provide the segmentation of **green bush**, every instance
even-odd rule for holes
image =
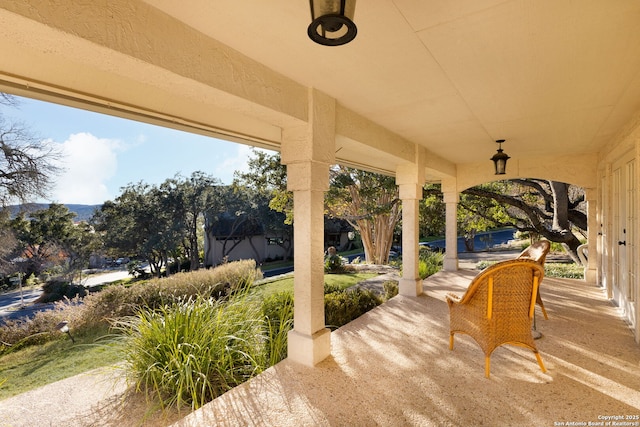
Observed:
[[[293,327],[293,296],[291,292],[280,292],[271,295],[264,300],[262,304],[262,308],[265,320],[265,330],[267,338],[266,357],[269,366],[274,365],[287,357],[287,334]]]
[[[397,295],[398,295],[399,291],[399,286],[397,281],[388,280],[390,281],[384,281],[383,286],[384,296],[384,300],[388,300],[392,298]]]
[[[159,398],[164,406],[180,407],[187,405],[194,409],[199,408],[209,401],[261,372],[266,366],[265,351],[264,318],[260,305],[245,295],[225,302],[201,297],[189,298],[170,305],[165,305],[154,311],[141,309],[136,316],[118,321],[115,326],[124,334],[122,349],[124,353],[127,371],[132,378],[137,390],[145,392],[147,396]]]
[[[54,327],[61,321],[67,320],[71,329],[80,332],[100,324],[108,325],[110,320],[134,315],[142,308],[156,309],[190,297],[217,298],[225,298],[232,293],[252,285],[254,281],[262,277],[262,273],[256,269],[255,260],[246,260],[224,264],[214,269],[175,274],[167,278],[136,282],[129,286],[117,285],[106,286],[99,292],[90,294],[81,301],[74,299],[56,303],[54,310],[39,312],[33,318],[6,322],[0,329],[0,342],[12,345],[32,335],[39,334],[39,340],[48,339],[58,336]],[[8,346],[0,346],[0,353]]]
[[[550,277],[561,278],[580,279],[584,279],[584,268],[578,264],[572,263],[545,263],[545,276]]]
[[[345,289],[339,284],[332,284],[324,283],[324,295],[339,292],[341,292]]]
[[[442,253],[432,251],[426,248],[421,248],[419,252],[418,271],[419,277],[424,280],[426,278],[436,273],[442,269],[443,265],[444,254]]]
[[[325,322],[327,326],[332,329],[336,329],[346,324],[359,317],[363,314],[381,304],[383,301],[375,292],[357,287],[353,288],[326,294],[324,298],[325,308]]]

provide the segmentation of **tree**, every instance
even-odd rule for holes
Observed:
[[[345,220],[361,235],[367,261],[378,263],[387,263],[390,249],[393,241],[393,233],[402,213],[395,178],[335,165],[330,172],[330,188],[325,197],[325,204],[328,214],[336,218]],[[269,205],[272,209],[286,214],[286,223],[291,224],[293,220],[293,194],[286,189],[286,167],[280,163],[280,155],[254,151],[254,156],[249,162],[250,172],[237,175],[238,182],[256,187],[256,189],[269,192],[271,199]]]
[[[19,242],[16,236],[16,232],[11,227],[10,210],[6,209],[0,211],[0,274],[5,275],[10,275],[19,271],[19,268],[15,261],[15,260],[20,258],[20,247]]]
[[[180,225],[175,223],[174,219],[163,198],[163,194],[155,187],[141,182],[137,184],[130,184],[123,188],[122,194],[113,201],[106,201],[94,216],[92,221],[97,231],[103,233],[105,245],[114,256],[142,257],[148,262],[152,273],[159,277],[161,273],[161,268],[167,264],[168,253],[173,252],[181,242],[183,235]]]
[[[163,194],[163,199],[166,205],[165,209],[172,213],[174,228],[182,226],[186,243],[184,249],[190,261],[190,270],[195,270],[199,268],[200,260],[199,242],[201,238],[203,215],[209,209],[219,203],[216,187],[220,185],[219,180],[200,171],[195,171],[188,179],[178,175],[172,179],[167,180],[158,188]]]
[[[220,187],[220,203],[216,209],[212,208],[208,209],[205,216],[205,233],[210,242],[216,240],[222,242],[222,252],[219,257],[224,260],[242,241],[247,241],[254,253],[256,261],[261,261],[259,252],[253,241],[253,237],[273,232],[268,228],[268,224],[280,222],[280,229],[283,225],[284,215],[280,214],[278,221],[273,219],[274,213],[269,207],[269,198],[263,193],[258,192],[253,189],[236,184],[230,186]],[[211,257],[209,252],[205,258],[211,262]],[[209,248],[214,246],[210,243]]]
[[[273,242],[285,250],[285,258],[292,256],[293,248],[293,193],[287,190],[287,179],[286,166],[282,164],[279,152],[270,154],[264,151],[253,150],[252,157],[248,160],[249,172],[235,174],[234,187],[244,187],[250,192],[248,196],[252,201],[253,209],[259,212],[265,233],[273,238]]]
[[[260,150],[253,149],[251,157],[248,162],[249,172],[243,173],[236,172],[234,181],[235,185],[241,185],[252,189],[259,193],[270,197],[269,207],[274,210],[286,214],[285,223],[289,225],[293,223],[293,193],[287,190],[287,175],[286,166],[281,163],[281,157],[279,153],[270,153]]]
[[[386,264],[393,241],[393,233],[401,217],[401,203],[399,197],[398,188],[393,177],[341,166],[335,166],[330,173],[330,188],[326,195],[325,204],[330,215],[336,218],[346,220],[361,236],[367,261],[378,264]]]
[[[27,218],[23,212],[11,221],[11,227],[16,234],[23,257],[23,271],[39,275],[44,269],[56,266],[62,268],[62,272],[72,279],[75,274],[87,266],[90,255],[97,249],[99,243],[93,229],[86,223],[75,224],[73,220],[75,216],[65,205],[51,203],[48,208],[32,212]]]
[[[466,195],[476,199],[490,199],[505,207],[508,214],[491,219],[481,208],[474,211],[488,220],[493,220],[495,226],[512,226],[520,231],[540,235],[553,242],[561,243],[575,262],[580,262],[576,250],[581,243],[574,230],[586,236],[587,226],[587,218],[584,201],[584,192],[581,188],[564,183],[534,179],[519,179],[495,183],[495,187],[481,186],[475,187],[462,191]]]
[[[46,197],[51,185],[53,177],[61,170],[56,164],[61,156],[59,152],[51,142],[37,137],[31,133],[25,125],[18,123],[9,123],[0,115],[0,203],[3,207],[15,201],[25,203],[36,197]],[[0,104],[9,107],[18,107],[17,98],[7,94],[0,93]]]

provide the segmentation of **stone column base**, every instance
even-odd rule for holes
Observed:
[[[399,294],[404,296],[415,297],[423,293],[423,289],[422,280],[418,278],[419,279],[409,279],[401,278],[399,281]]]
[[[445,257],[443,261],[443,270],[446,271],[456,271],[459,269],[458,262],[458,258],[447,258]]]
[[[331,331],[327,327],[310,336],[301,333],[295,330],[288,332],[288,359],[289,359],[307,366],[313,367],[326,358],[331,355]]]

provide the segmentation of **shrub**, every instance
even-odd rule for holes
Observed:
[[[42,285],[43,293],[35,301],[35,303],[48,303],[58,301],[65,299],[72,299],[78,297],[85,297],[88,293],[85,286],[73,284],[63,280],[51,280]]]
[[[265,332],[267,337],[266,356],[268,366],[274,365],[287,357],[287,334],[293,327],[293,296],[291,292],[280,292],[271,295],[264,300],[262,304],[262,308],[265,320]]]
[[[419,252],[418,270],[419,276],[422,280],[436,273],[442,269],[443,264],[444,254],[442,253],[432,251],[427,248],[421,248]]]
[[[195,410],[209,401],[261,372],[266,366],[265,356],[264,317],[260,305],[245,295],[225,302],[200,297],[190,298],[162,307],[155,311],[141,310],[138,315],[116,323],[116,327],[124,334],[123,348],[127,370],[133,378],[136,388],[149,396],[158,397],[164,406],[174,406],[180,408],[186,404]]]
[[[386,300],[388,300],[399,294],[399,286],[397,281],[394,281],[390,280],[383,283],[384,298]]]
[[[0,329],[0,342],[13,345],[32,335],[38,334],[39,340],[51,339],[56,336],[55,326],[61,321],[67,320],[72,330],[81,332],[98,324],[108,325],[110,320],[135,315],[141,308],[156,309],[190,297],[217,298],[225,298],[232,292],[251,286],[256,279],[263,277],[252,259],[224,264],[214,269],[175,274],[167,278],[136,282],[130,286],[116,285],[107,286],[99,292],[88,295],[83,300],[69,299],[56,303],[53,310],[38,312],[33,318],[6,322]]]
[[[584,279],[584,268],[578,264],[572,263],[545,263],[545,275],[549,277],[563,278],[578,279]]]
[[[324,295],[339,292],[341,292],[345,289],[339,284],[332,284],[324,283]]]
[[[359,317],[363,314],[381,304],[383,301],[375,292],[357,287],[353,288],[326,294],[324,298],[325,308],[325,322],[329,328],[336,329]]]

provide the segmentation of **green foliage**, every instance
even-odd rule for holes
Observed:
[[[434,252],[426,248],[421,247],[419,253],[418,271],[420,279],[424,279],[436,273],[441,270],[443,266],[444,254],[442,253]]]
[[[428,184],[424,186],[423,199],[419,206],[420,210],[419,222],[420,232],[420,236],[436,236],[445,234],[446,222],[446,206],[444,202],[440,184]]]
[[[293,327],[293,318],[294,314],[293,307],[293,295],[289,292],[280,292],[272,294],[264,299],[262,305],[265,321],[266,336],[267,336],[266,358],[269,366],[274,365],[287,357],[287,334]]]
[[[41,274],[45,268],[58,269],[60,273],[72,274],[86,267],[90,256],[100,245],[99,236],[95,234],[87,223],[74,224],[75,215],[64,205],[53,203],[46,209],[42,209],[31,213],[26,217],[24,213],[19,215],[7,224],[14,233],[25,261],[21,262],[21,270],[31,274]]]
[[[38,312],[33,318],[7,322],[0,329],[0,341],[10,344],[14,344],[31,336],[37,336],[40,341],[56,337],[55,326],[63,320],[67,320],[73,331],[82,332],[100,325],[107,325],[110,320],[133,315],[140,310],[146,308],[153,310],[189,298],[201,297],[225,298],[235,291],[252,285],[254,280],[261,277],[261,273],[257,270],[253,259],[225,264],[212,270],[200,270],[193,272],[175,274],[168,278],[137,282],[129,286],[117,285],[108,286],[98,293],[91,294],[80,301],[75,299],[68,302],[57,302],[54,310]]]
[[[344,271],[344,262],[342,258],[338,255],[331,255],[326,257],[325,256],[324,269],[325,273],[340,273]]]
[[[329,328],[336,329],[348,323],[374,308],[382,303],[382,298],[372,291],[356,287],[355,288],[337,291],[325,294],[324,302],[325,306],[325,322]]]
[[[383,284],[384,296],[384,300],[388,300],[399,294],[399,286],[397,281],[385,281]]]
[[[261,306],[246,295],[224,302],[200,297],[190,298],[163,306],[156,310],[140,310],[136,316],[116,323],[117,328],[124,333],[123,350],[128,371],[135,383],[136,389],[160,399],[164,406],[189,406],[193,409],[199,408],[209,401],[261,372],[266,367],[264,325]]]
[[[575,279],[584,279],[584,268],[578,264],[572,263],[545,263],[545,275],[548,277],[562,278]]]
[[[75,344],[65,335],[58,334],[61,339],[30,346],[15,345],[0,357],[0,384],[3,378],[5,383],[0,385],[0,400],[34,389],[41,386],[103,366],[110,366],[122,360],[118,348],[101,339],[108,333],[107,326],[94,328],[84,333],[73,332]]]

